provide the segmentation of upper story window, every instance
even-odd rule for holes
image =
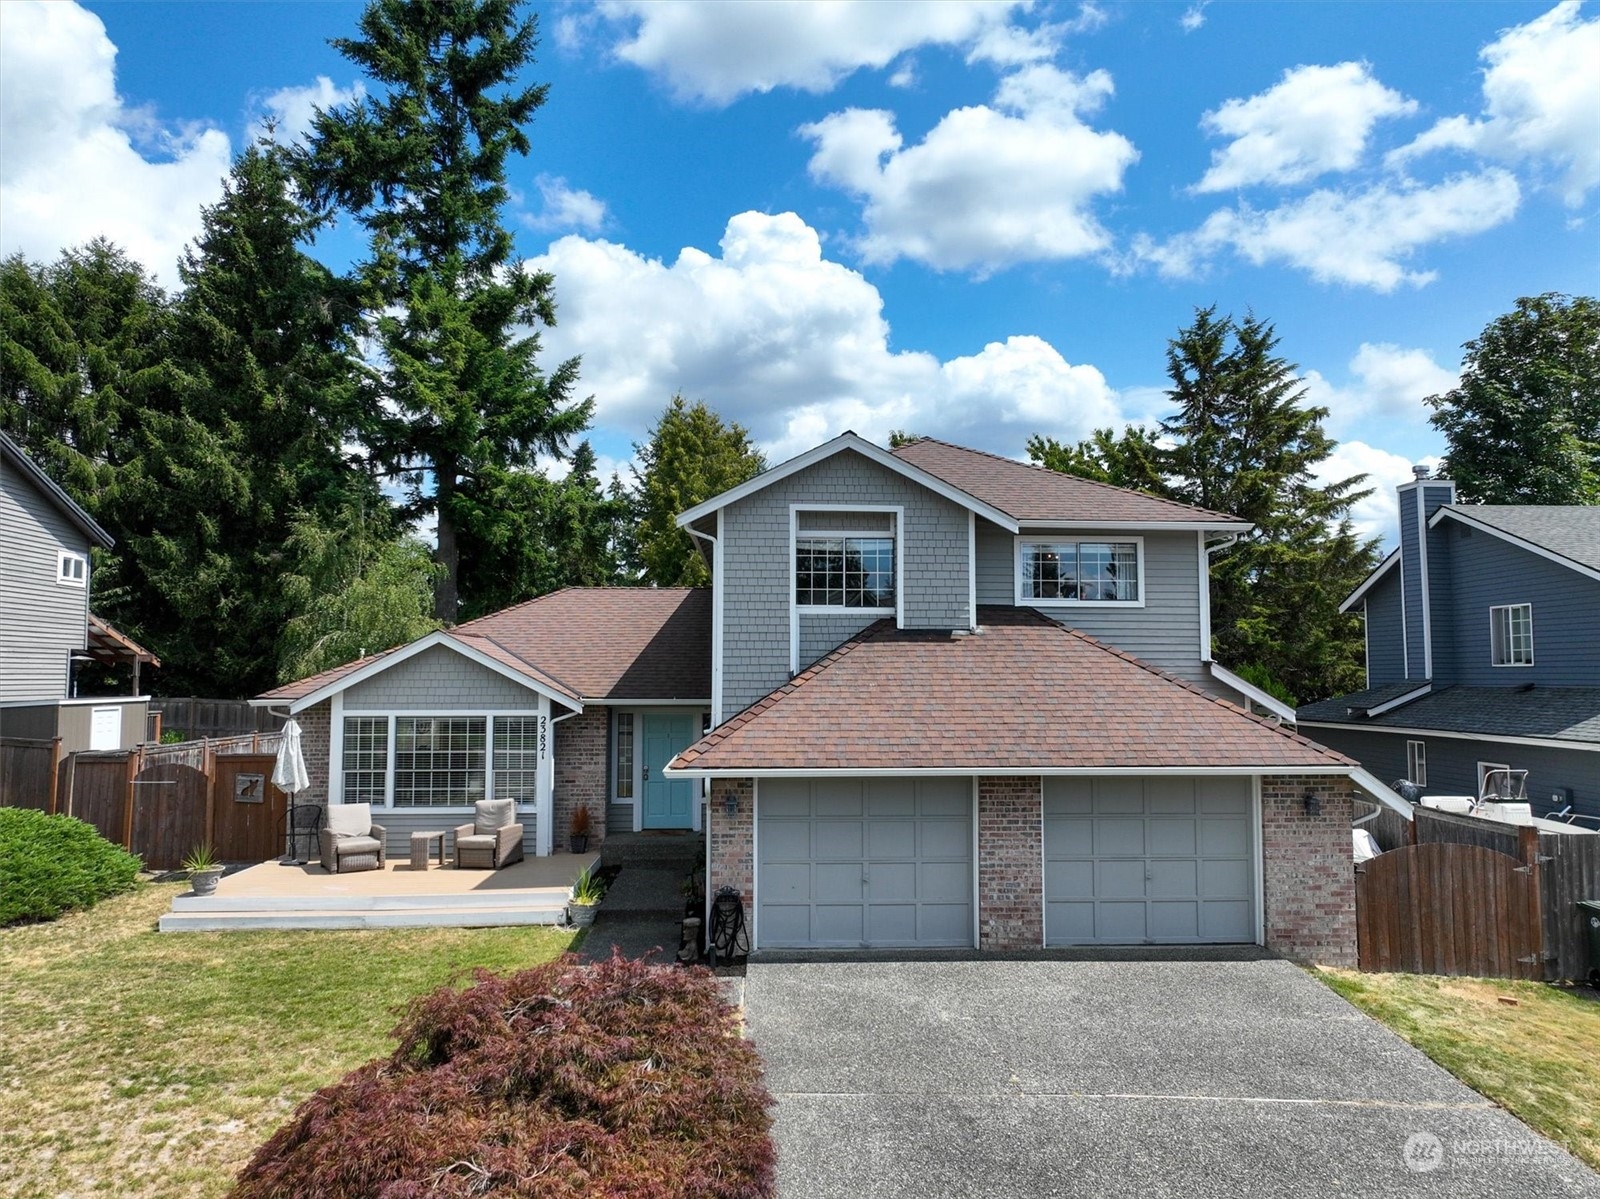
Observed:
[[[68,551],[58,551],[58,575],[57,580],[59,584],[80,587],[86,586],[88,573],[88,560],[86,556]]]
[[[1018,556],[1017,601],[1022,604],[1142,604],[1142,538],[1118,541],[1051,539],[1019,539]]]
[[[1493,666],[1530,666],[1534,664],[1532,612],[1531,603],[1490,607],[1491,635],[1491,658]]]
[[[843,512],[799,511],[795,515],[795,604],[801,608],[835,608],[893,613],[896,606],[896,560],[895,513],[884,511]]]

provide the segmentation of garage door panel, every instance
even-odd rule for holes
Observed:
[[[1151,819],[1148,826],[1148,839],[1149,851],[1152,855],[1175,856],[1194,856],[1197,851],[1198,834],[1195,821],[1178,818]]]
[[[1147,852],[1145,840],[1145,820],[1117,817],[1097,817],[1093,823],[1092,851],[1095,856],[1141,856]]]
[[[972,785],[969,779],[930,779],[919,781],[917,785],[918,799],[918,814],[924,817],[945,817],[970,819],[972,799]]]
[[[1044,866],[1047,944],[1155,942],[1248,942],[1256,940],[1257,837],[1250,780],[1222,777],[1129,777],[1045,781]]]
[[[867,804],[866,809],[868,816],[913,816],[916,812],[916,786],[914,781],[909,779],[872,779],[866,783]]]
[[[762,829],[762,845],[763,857],[772,860],[809,860],[812,855],[812,826],[809,820],[800,821],[786,818],[764,821]]]
[[[868,863],[869,877],[868,897],[873,902],[915,901],[917,897],[917,867],[914,861],[888,863],[877,861]]]
[[[918,826],[920,856],[927,858],[931,857],[970,860],[972,835],[971,823],[966,820],[932,819],[921,821]]]
[[[1199,896],[1200,865],[1194,858],[1171,860],[1152,860],[1148,863],[1147,894],[1149,898],[1190,898]]]
[[[763,816],[768,818],[791,817],[807,819],[811,816],[811,797],[808,787],[797,788],[790,780],[777,780],[785,784],[783,791],[768,795],[768,789],[772,784],[762,788],[762,808]]]
[[[1146,894],[1146,863],[1142,860],[1102,860],[1096,862],[1096,894],[1102,898],[1144,898]]]
[[[1094,895],[1094,863],[1090,860],[1079,860],[1061,861],[1046,861],[1044,885],[1046,895],[1063,900],[1092,899]]]
[[[865,813],[865,803],[859,783],[839,790],[826,789],[820,784],[815,787],[813,801],[813,810],[816,816],[862,817]]]
[[[859,862],[864,857],[865,841],[865,831],[861,821],[844,821],[829,819],[817,819],[813,824],[813,855],[819,860],[848,859]]]
[[[840,863],[817,862],[812,868],[815,880],[815,894],[810,897],[818,902],[839,901],[862,901],[865,897],[862,869],[860,862]]]
[[[919,922],[917,936],[918,943],[927,945],[972,946],[972,923],[970,906],[966,902],[943,904],[924,902],[918,906]]]
[[[813,867],[808,863],[769,863],[764,866],[761,873],[760,882],[764,895],[774,902],[781,903],[809,902],[811,898]]]
[[[814,907],[813,926],[813,936],[816,943],[838,945],[859,945],[864,940],[866,905],[847,905],[819,904]]]
[[[918,865],[918,898],[925,902],[961,902],[964,906],[971,891],[972,875],[970,862],[929,863],[925,862]]]
[[[1201,936],[1212,941],[1246,942],[1254,939],[1254,906],[1252,900],[1208,901],[1202,905]]]
[[[910,820],[876,820],[869,822],[867,827],[866,856],[873,860],[898,858],[913,859],[916,855],[916,823]]]
[[[812,907],[808,904],[799,906],[776,903],[770,904],[764,903],[761,912],[761,935],[764,943],[775,947],[800,945],[812,942]]]
[[[867,941],[878,945],[915,944],[918,940],[917,906],[913,904],[892,905],[875,903],[868,908],[867,927]]]
[[[1148,909],[1149,919],[1149,935],[1152,940],[1166,940],[1173,941],[1198,939],[1200,920],[1200,905],[1198,901],[1165,901],[1150,904]]]

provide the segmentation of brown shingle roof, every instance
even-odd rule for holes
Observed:
[[[1355,762],[1033,612],[1004,608],[981,608],[981,634],[957,637],[947,632],[895,630],[890,621],[879,622],[677,756],[673,767],[728,772],[771,770],[988,770],[1014,772],[1075,768],[1354,767]]]
[[[1074,522],[1183,523],[1202,527],[1243,526],[1248,523],[1234,517],[1127,489],[1104,484],[925,437],[892,450],[896,456],[1022,522]]]
[[[560,692],[568,692],[584,699],[707,700],[710,694],[710,589],[674,588],[568,588],[463,624],[450,631],[451,637]],[[267,692],[259,698],[292,702],[311,694],[387,654],[370,656]]]

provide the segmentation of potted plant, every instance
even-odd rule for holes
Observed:
[[[590,826],[590,815],[587,805],[580,805],[573,812],[570,823],[570,848],[572,853],[577,854],[586,852],[588,842]]]
[[[586,868],[575,881],[567,908],[569,923],[575,927],[588,928],[594,921],[597,907],[605,892],[605,884],[590,868]]]
[[[217,860],[211,845],[202,842],[194,848],[183,863],[184,870],[188,872],[193,894],[202,897],[214,894],[220,878],[224,872],[224,867]]]

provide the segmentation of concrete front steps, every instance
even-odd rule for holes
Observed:
[[[569,889],[549,887],[526,890],[369,896],[298,896],[198,897],[191,895],[174,897],[172,911],[160,917],[158,925],[161,932],[189,932],[253,929],[335,929],[451,927],[467,928],[557,924],[563,922]]]

